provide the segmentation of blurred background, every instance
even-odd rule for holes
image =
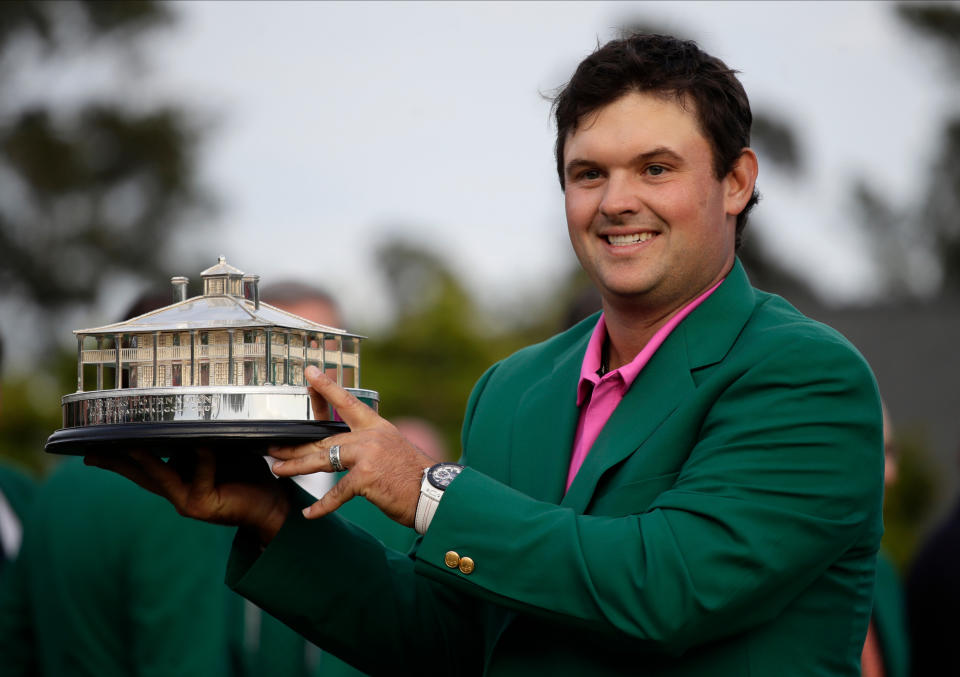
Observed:
[[[762,201],[753,214],[742,256],[755,285],[784,295],[803,311],[836,327],[857,345],[873,367],[898,432],[900,480],[887,496],[885,546],[904,566],[927,527],[949,507],[958,488],[960,294],[960,5],[908,3],[467,3],[0,2],[0,332],[5,348],[0,415],[0,455],[42,477],[58,459],[41,452],[46,437],[60,425],[59,397],[76,388],[74,329],[115,322],[138,295],[168,288],[171,275],[197,276],[219,256],[267,284],[293,279],[325,287],[343,306],[347,328],[370,336],[363,349],[364,385],[379,390],[387,417],[421,416],[436,424],[453,450],[469,388],[489,363],[556,332],[593,301],[568,244],[554,162],[549,97],[597,44],[636,28],[691,37],[739,71],[754,108]]]

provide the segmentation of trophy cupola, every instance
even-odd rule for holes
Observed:
[[[228,295],[244,297],[243,282],[244,272],[228,264],[224,256],[220,256],[216,265],[205,270],[200,274],[203,281],[203,296],[220,295]]]

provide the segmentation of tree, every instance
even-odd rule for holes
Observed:
[[[960,290],[960,190],[960,111],[952,111],[944,119],[938,155],[932,163],[927,184],[914,204],[896,205],[862,179],[854,181],[853,192],[862,229],[869,231],[874,261],[885,275],[886,297],[915,297]],[[947,76],[955,90],[960,72],[960,9],[956,5],[901,3],[894,8],[899,19],[917,35],[930,39],[947,66]]]
[[[107,278],[120,274],[151,280],[161,275],[166,248],[191,212],[207,204],[194,173],[194,155],[199,135],[185,112],[171,105],[149,110],[134,110],[121,101],[96,99],[64,107],[36,101],[21,104],[13,74],[28,66],[28,55],[36,53],[42,63],[106,44],[123,60],[143,32],[171,22],[167,6],[144,0],[136,2],[0,2],[0,82],[5,108],[0,115],[0,171],[5,187],[0,193],[0,283],[6,294],[18,296],[44,313],[93,302]]]
[[[161,277],[169,244],[190,215],[210,205],[194,173],[194,157],[201,134],[186,112],[173,105],[134,108],[125,97],[89,96],[67,104],[24,92],[25,72],[40,78],[87,54],[109,54],[118,64],[138,63],[136,47],[143,33],[172,23],[169,6],[149,0],[111,1],[66,0],[58,2],[0,2],[0,165],[0,286],[8,313],[2,324],[8,350],[24,343],[30,325],[49,330],[68,311],[93,302],[109,280],[120,277],[151,281]],[[6,378],[0,415],[0,456],[13,457],[38,471],[47,461],[38,451],[59,422],[58,397],[75,383],[75,353],[63,355],[55,346],[69,336],[43,330],[28,339],[46,353],[44,363],[33,368],[28,377]],[[14,317],[9,315],[11,299],[28,312]]]

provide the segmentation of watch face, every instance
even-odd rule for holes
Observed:
[[[428,479],[431,485],[439,489],[445,490],[456,476],[462,471],[463,466],[451,463],[443,463],[431,467],[428,473]]]

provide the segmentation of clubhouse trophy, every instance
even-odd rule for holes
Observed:
[[[220,257],[217,264],[202,272],[203,294],[187,299],[187,277],[172,277],[174,303],[120,323],[73,331],[77,338],[77,392],[62,397],[63,426],[48,438],[45,449],[51,453],[80,455],[138,448],[169,456],[179,448],[205,447],[228,450],[261,450],[272,444],[297,444],[348,430],[331,408],[329,420],[314,420],[305,377],[306,367],[315,365],[370,407],[379,409],[378,392],[360,388],[359,346],[363,337],[305,319],[259,301],[259,276],[245,274]]]

